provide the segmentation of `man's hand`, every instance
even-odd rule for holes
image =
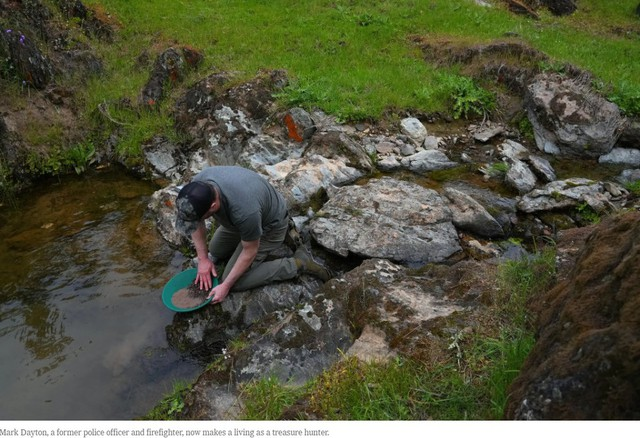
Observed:
[[[211,305],[222,302],[227,296],[235,283],[250,267],[257,254],[259,246],[259,240],[255,240],[253,241],[241,241],[242,246],[242,250],[231,270],[227,275],[223,282],[214,288],[210,293],[208,297],[212,297]]]
[[[212,276],[217,277],[215,265],[212,261],[207,258],[203,259],[199,259],[198,262],[197,273],[195,283],[200,289],[209,291],[212,288],[213,284]]]
[[[226,298],[230,291],[230,288],[226,282],[224,282],[212,289],[207,298],[211,297],[212,299],[211,304],[216,304],[222,302]]]
[[[196,230],[192,234],[192,238],[196,251],[198,260],[197,275],[194,282],[201,290],[210,290],[213,285],[212,276],[217,277],[216,269],[214,264],[208,257],[208,250],[206,242],[206,229],[203,221],[200,221]]]

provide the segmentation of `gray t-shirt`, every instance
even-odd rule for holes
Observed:
[[[248,169],[234,166],[215,166],[204,169],[193,179],[210,183],[218,188],[220,195],[221,207],[213,216],[219,224],[229,229],[239,232],[242,240],[247,241],[257,240],[264,234],[276,227],[283,225],[287,219],[287,205],[282,195],[262,176]]]

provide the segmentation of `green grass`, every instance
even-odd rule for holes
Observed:
[[[449,340],[448,359],[437,363],[425,363],[409,357],[399,357],[386,363],[377,362],[365,363],[354,357],[345,357],[303,388],[290,388],[272,379],[263,379],[246,386],[242,398],[247,407],[245,420],[276,420],[299,399],[306,400],[304,413],[297,413],[302,420],[310,413],[316,418],[330,420],[501,420],[508,398],[508,389],[534,345],[534,339],[526,303],[535,293],[542,292],[552,284],[555,274],[555,252],[551,247],[530,258],[504,262],[499,268],[499,292],[496,296],[488,317],[482,324],[484,329],[472,333],[457,331]]]
[[[508,319],[512,327],[517,330],[528,330],[530,322],[526,306],[527,301],[533,292],[546,290],[555,278],[555,251],[553,247],[548,247],[534,257],[527,257],[517,260],[508,260],[502,263],[498,270],[498,282],[499,288],[498,299],[501,304],[500,308],[501,316]]]
[[[301,395],[301,389],[289,387],[280,384],[278,380],[274,378],[265,378],[242,385],[241,390],[241,397],[244,403],[244,418],[249,420],[254,419],[266,420],[267,421],[279,419],[283,413],[284,409],[293,404],[297,398]]]
[[[640,197],[640,180],[635,180],[637,181],[627,183],[624,185],[625,187],[633,196]]]
[[[184,408],[184,402],[183,398],[185,394],[189,389],[190,385],[182,381],[177,381],[174,384],[172,389],[163,397],[162,401],[141,419],[143,420],[166,421],[175,420],[179,419],[179,415]]]
[[[320,108],[345,120],[379,118],[387,110],[413,109],[427,111],[450,109],[449,88],[441,84],[447,75],[456,76],[454,71],[437,70],[423,61],[420,53],[409,41],[409,35],[423,35],[434,38],[451,37],[480,42],[502,38],[506,32],[514,33],[558,62],[570,62],[592,71],[615,93],[623,89],[632,95],[638,93],[640,72],[637,19],[633,14],[635,0],[626,0],[603,6],[596,0],[583,0],[576,16],[558,18],[543,12],[541,20],[536,21],[509,13],[503,7],[483,8],[467,0],[416,1],[312,0],[293,2],[283,0],[230,2],[219,0],[167,1],[90,0],[86,4],[101,5],[121,23],[120,38],[115,44],[104,48],[109,67],[109,78],[92,84],[92,94],[115,99],[125,96],[134,97],[146,79],[146,71],[134,67],[137,56],[151,48],[163,48],[173,43],[193,46],[205,52],[205,71],[211,68],[237,72],[246,80],[262,69],[287,69],[294,83],[282,96],[284,103]],[[615,33],[612,37],[610,29],[628,29]]]
[[[190,46],[204,53],[204,65],[196,72],[189,72],[180,87],[186,87],[215,70],[233,72],[238,82],[252,78],[262,69],[285,69],[292,83],[277,95],[281,105],[320,109],[346,122],[365,120],[377,121],[409,112],[431,113],[438,112],[461,118],[483,116],[494,110],[493,85],[459,75],[459,66],[444,67],[428,64],[411,37],[419,36],[436,44],[447,41],[475,44],[501,40],[511,35],[550,56],[544,67],[562,70],[567,62],[594,73],[597,86],[628,115],[640,114],[640,27],[634,12],[636,0],[609,2],[582,0],[576,13],[567,17],[554,17],[543,9],[539,21],[509,13],[502,2],[495,2],[494,7],[481,7],[471,0],[304,0],[296,2],[285,0],[240,0],[231,2],[222,0],[85,0],[95,13],[112,24],[116,30],[114,42],[106,43],[84,36],[78,19],[70,20],[65,24],[72,40],[90,43],[97,51],[105,67],[104,74],[87,82],[78,92],[85,121],[92,122],[94,144],[100,145],[109,134],[106,130],[117,128],[117,152],[126,158],[139,156],[140,146],[157,135],[175,135],[171,120],[173,102],[184,90],[178,87],[168,90],[156,113],[146,115],[137,109],[137,98],[147,79],[155,56],[170,46]],[[109,108],[112,119],[95,117],[101,104]],[[50,133],[40,132],[40,136],[56,136],[55,126]],[[131,108],[118,108],[125,100],[132,103]],[[4,81],[15,80],[8,73],[3,75]],[[148,63],[139,62],[147,55]],[[80,87],[72,80],[73,89]]]
[[[115,41],[108,43],[89,38],[82,32],[80,19],[54,18],[64,25],[72,41],[92,44],[105,66],[104,74],[89,80],[80,87],[74,79],[67,79],[80,100],[81,116],[91,134],[88,140],[99,146],[109,137],[117,139],[116,151],[123,159],[138,160],[142,146],[156,135],[175,136],[171,115],[173,104],[186,87],[213,71],[233,72],[236,83],[252,78],[263,69],[285,69],[292,83],[276,95],[281,105],[323,110],[344,122],[377,121],[409,112],[450,114],[454,118],[486,117],[495,110],[495,84],[480,83],[459,73],[459,66],[443,67],[429,64],[412,37],[419,36],[436,44],[447,40],[469,44],[492,42],[513,34],[552,57],[545,65],[560,69],[568,62],[593,72],[599,88],[628,114],[640,114],[640,72],[637,19],[633,13],[633,0],[620,1],[605,7],[597,0],[581,1],[579,12],[569,17],[555,17],[543,12],[537,21],[509,13],[501,2],[490,8],[479,6],[470,0],[306,0],[295,2],[283,0],[242,0],[231,2],[220,0],[139,0],[86,0],[94,13],[115,26]],[[168,91],[155,112],[147,113],[137,107],[138,96],[147,80],[155,57],[170,46],[189,46],[204,53],[204,65],[196,72],[188,72],[183,83]],[[69,147],[60,134],[58,125],[27,133],[28,144]],[[0,72],[4,82],[19,81],[10,71],[11,65],[3,61]],[[29,94],[31,89],[13,89],[14,95]],[[54,2],[47,0],[47,5],[55,12]]]

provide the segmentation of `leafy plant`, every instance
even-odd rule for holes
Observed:
[[[454,118],[464,117],[465,119],[471,116],[485,116],[495,109],[495,98],[492,93],[479,86],[470,78],[462,76],[447,76],[448,79],[444,86],[449,88],[449,93],[453,102],[452,106]]]
[[[92,142],[87,142],[75,146],[67,150],[57,147],[50,148],[47,153],[32,151],[27,155],[25,164],[31,174],[45,176],[55,176],[73,170],[78,174],[84,173],[92,162],[95,152],[95,148]]]
[[[576,208],[578,215],[583,219],[589,223],[594,224],[599,223],[601,219],[600,214],[596,211],[586,202],[581,202]]]
[[[92,142],[79,144],[67,151],[66,156],[66,161],[75,171],[78,174],[85,172],[87,168],[92,162],[95,152],[95,148]]]
[[[190,388],[190,385],[182,381],[177,381],[174,385],[172,391],[164,396],[161,402],[154,407],[151,411],[142,418],[144,420],[177,420],[184,407],[184,396]]]
[[[640,196],[640,180],[635,180],[637,181],[627,183],[624,185],[627,190],[631,193],[636,196]]]

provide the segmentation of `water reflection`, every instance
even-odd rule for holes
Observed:
[[[161,240],[152,221],[143,220],[148,199],[156,187],[119,173],[109,172],[45,185],[22,196],[17,209],[0,208],[0,365],[1,377],[0,419],[130,419],[143,414],[169,390],[176,379],[192,379],[200,369],[198,365],[180,357],[167,346],[164,329],[171,321],[174,314],[162,306],[160,295],[164,283],[180,269],[184,259]]]

